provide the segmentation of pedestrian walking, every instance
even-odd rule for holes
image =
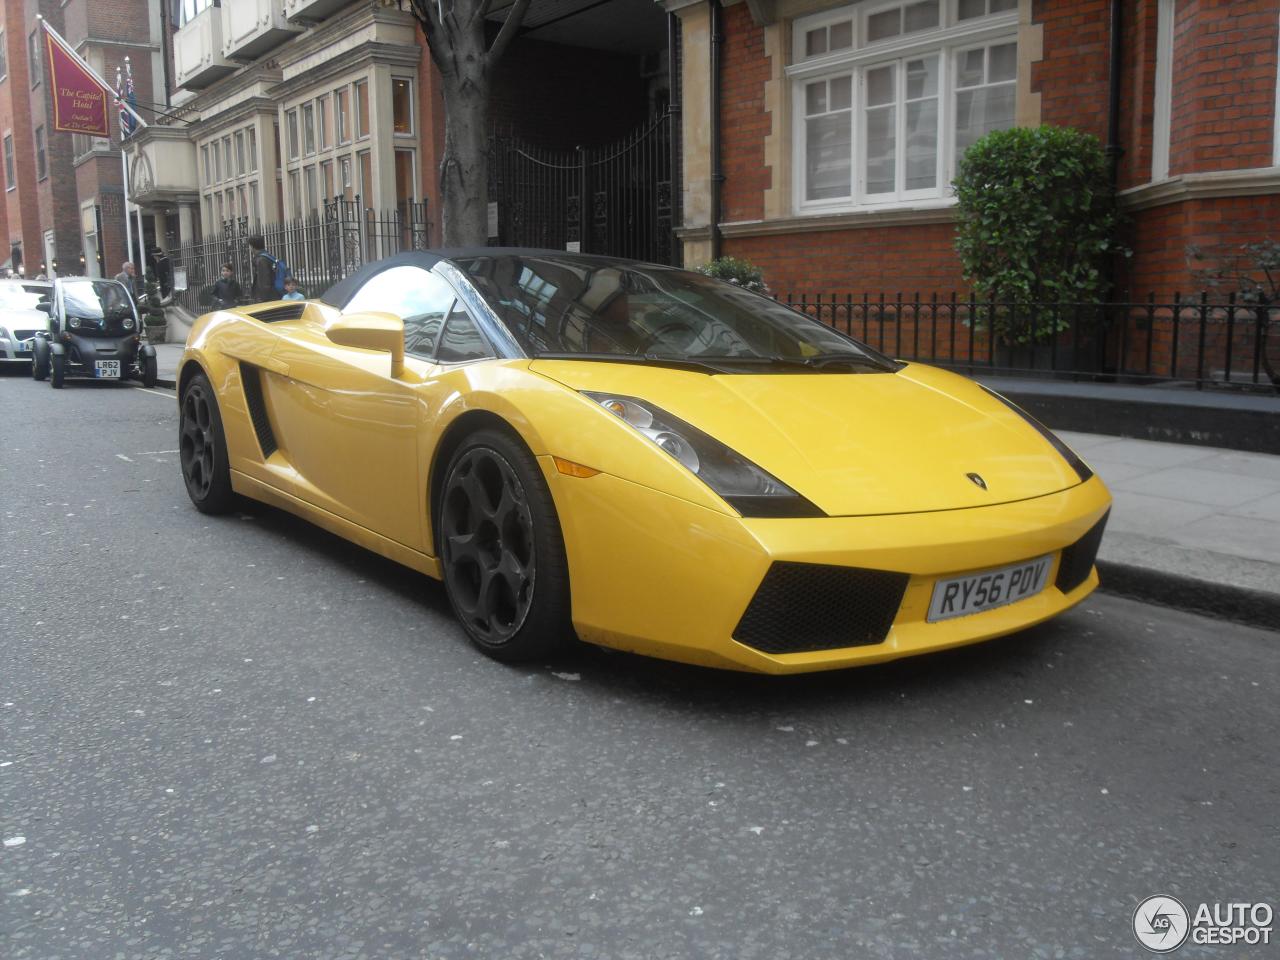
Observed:
[[[137,291],[137,282],[135,266],[132,261],[123,261],[121,272],[114,277],[115,280],[125,285],[129,292],[131,297],[136,299]]]
[[[240,301],[243,295],[240,285],[234,276],[234,270],[231,263],[224,263],[221,268],[221,277],[213,286],[212,297],[212,303],[215,309],[229,309],[235,307]]]
[[[253,252],[253,262],[251,279],[250,298],[252,302],[260,302],[278,300],[284,292],[284,280],[287,273],[287,268],[282,260],[268,253],[265,249],[265,240],[260,234],[249,237],[248,242]]]

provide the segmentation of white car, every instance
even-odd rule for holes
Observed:
[[[32,342],[37,335],[48,331],[49,314],[37,310],[37,303],[51,298],[51,284],[47,282],[18,280],[0,280],[0,363],[11,365],[19,363],[30,365],[32,361]]]

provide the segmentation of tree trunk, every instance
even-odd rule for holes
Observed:
[[[440,169],[440,186],[443,242],[446,247],[481,246],[487,242],[488,152],[488,82],[482,61],[467,58],[460,61],[457,75],[442,77],[446,118],[444,151]]]

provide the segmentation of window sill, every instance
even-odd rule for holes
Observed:
[[[768,220],[744,221],[722,223],[720,227],[723,237],[765,236],[868,228],[886,226],[904,226],[954,223],[955,217],[955,201],[951,200],[922,204],[805,214]]]

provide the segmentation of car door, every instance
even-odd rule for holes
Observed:
[[[435,343],[456,298],[452,287],[438,275],[417,266],[395,266],[373,276],[342,309],[343,315],[374,310],[394,313],[406,323],[406,370],[398,377],[391,376],[390,355],[332,344],[319,323],[282,330],[272,357],[273,366],[288,372],[270,378],[271,406],[284,447],[297,474],[297,495],[310,503],[415,550],[426,551],[425,470],[421,439],[429,430],[437,398],[433,398]]]

